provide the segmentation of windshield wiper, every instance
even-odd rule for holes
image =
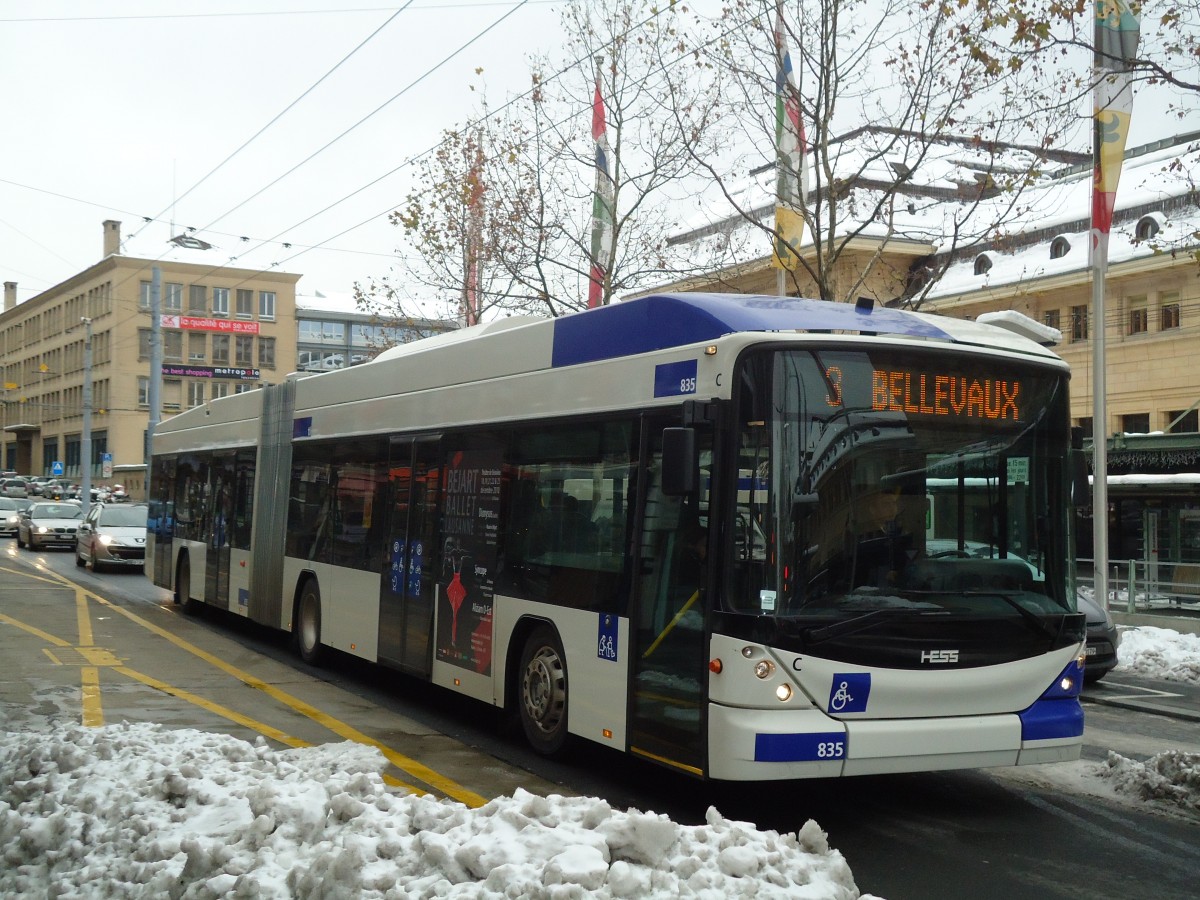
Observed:
[[[898,607],[889,607],[871,610],[855,617],[822,627],[809,629],[805,636],[812,644],[819,644],[837,637],[856,632],[871,627],[882,619],[918,617],[933,615],[949,615],[948,611],[940,609],[936,610]]]
[[[1040,617],[1025,607],[1011,596],[1000,592],[976,591],[965,591],[963,595],[974,597],[990,597],[1000,599],[1016,610],[1026,621],[1030,623],[1038,630],[1045,634],[1052,640],[1056,639],[1060,632],[1052,628]]]

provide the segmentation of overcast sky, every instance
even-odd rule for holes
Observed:
[[[125,253],[153,257],[171,234],[187,226],[204,229],[215,264],[239,255],[238,266],[260,268],[279,261],[283,270],[302,273],[301,291],[348,292],[355,279],[386,271],[399,234],[383,217],[404,198],[413,169],[404,162],[435,145],[442,130],[462,122],[479,108],[470,85],[485,86],[494,104],[529,85],[525,53],[559,44],[559,1],[417,0],[393,18],[406,0],[206,0],[202,3],[173,0],[0,0],[0,67],[6,111],[0,156],[0,278],[18,283],[21,302],[102,259],[102,220],[120,219],[125,238],[144,228]],[[181,196],[381,27],[385,27],[279,121],[176,204],[172,199]],[[250,197],[333,140],[330,147],[251,201]],[[460,46],[494,24],[473,46],[455,56]],[[446,58],[442,68],[409,87]],[[328,249],[301,251],[319,243]]]
[[[559,0],[412,0],[249,0],[0,0],[0,73],[6,103],[0,142],[0,280],[17,282],[22,302],[102,259],[102,221],[121,220],[126,255],[154,259],[187,226],[213,245],[211,263],[256,269],[272,267],[301,274],[300,293],[349,294],[355,281],[388,272],[401,234],[385,220],[411,187],[411,158],[435,146],[443,129],[459,125],[478,112],[481,87],[494,108],[529,86],[528,54],[562,49]],[[1133,144],[1180,129],[1144,107],[1135,111]],[[344,59],[339,67],[245,149],[238,149]],[[581,130],[591,125],[586,109],[581,111]],[[485,31],[466,51],[459,48]]]

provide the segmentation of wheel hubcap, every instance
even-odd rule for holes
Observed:
[[[542,647],[530,660],[525,671],[523,683],[523,700],[528,719],[542,731],[548,733],[553,732],[560,724],[565,706],[565,688],[562,663],[556,652],[551,647]]]

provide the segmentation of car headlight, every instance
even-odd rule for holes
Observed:
[[[49,529],[45,526],[38,526],[36,530],[40,534],[44,534],[49,533]]]
[[[113,543],[115,539],[111,535],[105,534],[100,534],[98,537],[101,544],[105,546],[108,546]]]

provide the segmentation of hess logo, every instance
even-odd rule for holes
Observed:
[[[928,650],[921,652],[921,662],[931,664],[950,664],[957,663],[959,659],[959,650]]]

